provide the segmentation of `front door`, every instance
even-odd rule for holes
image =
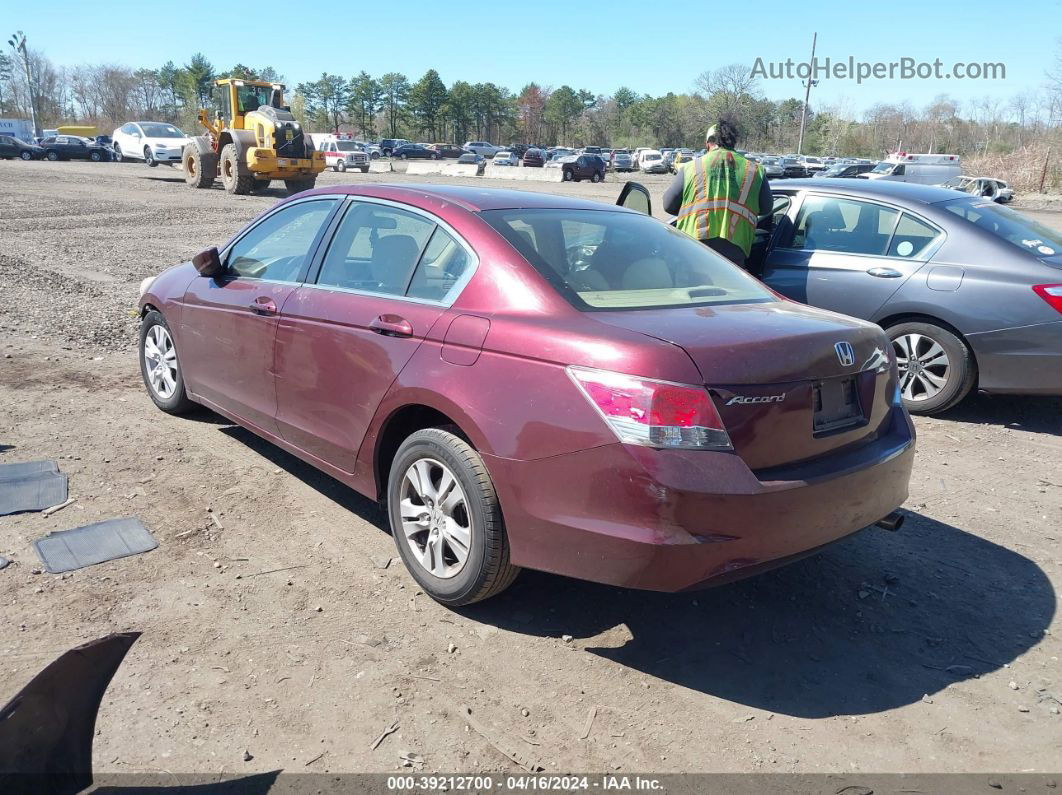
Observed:
[[[922,267],[935,248],[940,232],[929,224],[897,209],[876,203],[838,196],[811,194],[805,197],[791,227],[781,229],[767,258],[761,278],[768,286],[789,298],[810,305],[872,320],[877,312],[910,276]]]
[[[451,294],[468,274],[471,253],[430,216],[389,205],[354,200],[341,221],[316,274],[285,303],[277,333],[276,360],[279,429],[285,440],[341,470],[353,473],[360,445],[384,395],[452,300]]]
[[[339,201],[335,198],[323,197],[284,205],[248,230],[221,255],[227,271],[220,278],[198,277],[188,286],[181,315],[179,341],[188,389],[193,394],[269,433],[276,434],[276,393],[274,381],[274,341],[280,311],[304,275],[324,227]]]

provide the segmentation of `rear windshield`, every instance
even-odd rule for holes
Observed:
[[[768,302],[776,300],[758,281],[699,242],[661,222],[641,214],[618,211],[532,209],[486,210],[480,215],[505,238],[574,306],[582,311],[637,309]]]
[[[986,199],[960,198],[941,203],[945,209],[1019,248],[1028,252],[1041,259],[1047,259],[1056,264],[1062,260],[1062,232],[1054,230],[1016,211]]]

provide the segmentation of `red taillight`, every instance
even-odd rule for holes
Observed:
[[[1036,285],[1032,289],[1055,310],[1062,313],[1062,284],[1048,284],[1046,285]]]
[[[568,372],[573,381],[602,416],[621,442],[663,448],[708,449],[731,449],[730,440],[717,410],[705,388],[635,377],[619,373],[569,366]]]

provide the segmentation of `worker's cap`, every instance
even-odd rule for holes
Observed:
[[[709,127],[706,133],[706,142],[714,140],[718,135],[717,125],[714,124],[710,127]]]

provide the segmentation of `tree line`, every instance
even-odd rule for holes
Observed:
[[[492,82],[455,81],[448,87],[434,68],[415,80],[395,71],[375,77],[364,71],[350,77],[329,73],[296,85],[287,98],[296,117],[313,131],[348,132],[359,138],[400,137],[414,140],[463,142],[470,139],[550,145],[638,146],[642,145],[702,147],[705,127],[721,114],[734,118],[744,133],[742,148],[784,154],[796,150],[803,107],[802,99],[767,100],[747,65],[734,64],[702,73],[688,91],[652,97],[621,86],[608,96],[567,85],[552,87],[530,81],[516,92]],[[987,98],[962,104],[943,94],[920,109],[907,102],[878,103],[857,114],[844,102],[816,102],[813,93],[807,112],[804,154],[880,157],[892,150],[946,152],[984,159],[1028,151],[1030,160],[1043,159],[1048,184],[1062,182],[1056,165],[1062,112],[1062,43],[1041,90],[1020,93],[1007,100]],[[97,124],[103,132],[134,118],[168,121],[194,131],[197,108],[213,105],[213,79],[230,76],[283,82],[283,76],[271,66],[250,67],[242,64],[219,70],[203,54],[194,54],[181,66],[170,61],[157,68],[134,68],[111,64],[60,67],[40,52],[30,51],[31,82],[11,55],[0,54],[0,116],[29,117],[29,95],[33,95],[41,127],[53,127],[64,122]]]

